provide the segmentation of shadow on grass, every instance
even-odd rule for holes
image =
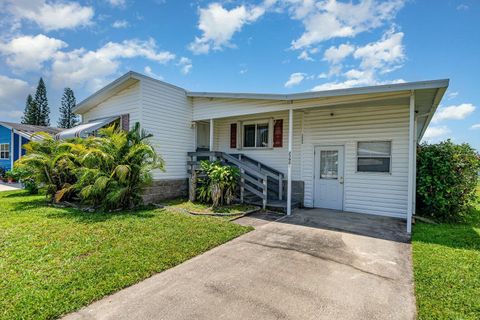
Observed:
[[[417,223],[415,226],[413,236],[413,241],[440,245],[450,247],[456,249],[463,249],[480,251],[480,209],[478,208],[472,211],[472,213],[465,222],[456,224],[446,223],[435,225],[423,223]]]
[[[46,215],[47,218],[56,219],[73,219],[78,222],[83,223],[98,223],[107,221],[113,219],[126,219],[130,218],[141,219],[149,219],[155,216],[150,210],[143,209],[126,211],[114,212],[88,212],[73,208],[54,208],[58,210],[54,213],[50,213]]]

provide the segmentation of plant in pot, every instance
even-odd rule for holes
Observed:
[[[6,171],[5,168],[1,167],[0,168],[0,181],[6,181],[6,179],[5,175]]]

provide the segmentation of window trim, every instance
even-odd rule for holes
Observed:
[[[237,149],[242,150],[264,150],[273,149],[273,118],[260,119],[241,121],[240,120],[239,124],[236,129],[240,131],[241,143]],[[258,146],[250,147],[245,147],[244,144],[245,144],[244,127],[246,125],[253,125],[257,126],[259,124],[268,124],[268,145],[264,147],[256,147]],[[257,140],[257,127],[255,127],[255,144]],[[238,144],[238,138],[237,140],[237,146]]]
[[[10,160],[11,156],[11,152],[10,143],[0,143],[0,160]],[[3,153],[7,153],[8,151],[8,157],[1,157],[2,152]],[[2,151],[2,146],[7,146],[7,150],[6,151]]]
[[[386,175],[392,175],[393,155],[392,157],[393,149],[393,140],[391,139],[379,139],[377,140],[360,140],[356,141],[355,146],[355,156],[356,158],[355,173],[361,174]],[[388,156],[375,156],[377,157],[369,156],[363,156],[358,154],[359,143],[369,143],[369,142],[373,143],[378,142],[386,142],[390,143],[390,155]],[[389,160],[389,171],[387,172],[364,171],[359,171],[358,168],[358,159],[361,158],[388,158]]]

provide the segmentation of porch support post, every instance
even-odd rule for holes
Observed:
[[[288,138],[288,159],[287,182],[287,215],[291,215],[292,190],[292,175],[291,177],[292,169],[292,150],[293,128],[293,110],[291,107],[289,110]]]
[[[409,152],[408,163],[408,194],[407,217],[407,233],[411,233],[412,226],[412,222],[414,189],[414,185],[415,177],[414,178],[416,164],[414,163],[415,159],[414,153],[416,152],[414,143],[415,139],[415,101],[415,97],[413,89],[410,94],[409,117],[409,140],[408,148]]]
[[[214,150],[214,120],[212,119],[210,119],[209,134],[209,149],[212,153]],[[212,161],[216,160],[215,157],[216,156],[210,156],[210,161]]]

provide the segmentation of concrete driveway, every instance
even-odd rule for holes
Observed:
[[[254,231],[135,285],[103,299],[75,313],[68,315],[66,319],[354,319],[414,319],[416,314],[412,280],[411,249],[404,232],[404,224],[399,220],[322,210],[299,210],[291,217],[286,217],[278,221],[270,221],[268,216],[242,218],[239,223],[256,225]],[[365,228],[373,223],[384,225],[386,229],[379,232],[376,227]],[[342,224],[349,232],[341,232]]]

